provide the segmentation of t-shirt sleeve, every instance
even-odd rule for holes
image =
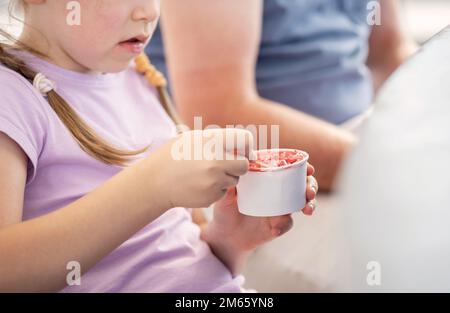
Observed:
[[[27,185],[33,180],[36,174],[39,157],[43,148],[45,139],[47,123],[47,118],[43,109],[43,103],[45,99],[35,92],[31,84],[17,74],[0,67],[0,131],[5,134],[17,143],[28,157]]]

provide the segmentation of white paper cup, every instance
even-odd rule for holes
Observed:
[[[307,163],[309,156],[306,152],[292,149],[275,149],[273,150],[260,150],[260,152],[273,151],[281,152],[284,151],[293,151],[302,153],[303,159],[296,163],[287,165],[282,167],[276,167],[259,171],[250,171],[246,174],[240,177],[237,187],[237,199],[239,210],[242,214],[251,216],[264,217],[279,216],[297,212],[306,205],[307,167]]]

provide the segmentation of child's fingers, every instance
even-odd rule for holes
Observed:
[[[231,205],[238,207],[237,206],[237,188],[235,187],[230,187],[227,192],[228,204]]]
[[[228,175],[238,177],[243,175],[247,173],[249,168],[249,162],[246,158],[242,160],[228,160],[220,161],[225,170],[225,171]]]
[[[235,187],[231,187],[230,189],[229,187],[228,194],[231,197],[236,197],[237,195],[237,188]]]
[[[293,224],[293,220],[291,214],[287,214],[289,215],[277,216],[279,217],[273,217],[269,218],[269,222],[271,227],[271,234],[274,236],[279,236],[287,232],[292,228]]]
[[[312,165],[308,163],[307,171],[307,175],[309,176],[314,175],[315,171],[314,165],[313,167]]]
[[[227,189],[224,192],[224,196],[219,200],[215,203],[215,209],[228,210],[232,208],[237,208],[236,187],[232,187]]]
[[[307,201],[311,201],[311,200],[315,199],[316,195],[316,193],[314,189],[309,186],[308,187],[306,193],[306,199]]]
[[[309,201],[307,205],[302,210],[303,214],[309,216],[313,215],[314,212],[316,208],[317,204],[317,200],[316,199],[312,199],[314,200]]]
[[[182,133],[178,139],[184,140],[187,135],[191,143],[200,142],[204,144],[198,149],[203,149],[204,145],[210,144],[216,149],[221,149],[226,153],[240,156],[248,159],[253,153],[253,136],[251,132],[245,129],[233,128],[227,128],[223,129],[216,129],[194,130]]]
[[[318,187],[317,182],[313,176],[309,176],[307,180],[306,199],[308,201],[313,200],[316,196]]]
[[[307,184],[308,188],[313,190],[315,193],[316,194],[318,193],[319,187],[318,183],[315,177],[313,176],[308,176],[307,179]],[[308,198],[308,200],[311,200],[313,198]]]
[[[223,178],[223,188],[227,190],[227,192],[229,188],[233,188],[233,187],[237,186],[237,185],[239,181],[239,176],[225,175],[227,176]]]

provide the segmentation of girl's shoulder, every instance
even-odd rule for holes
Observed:
[[[9,114],[10,118],[12,119],[16,117],[25,120],[32,120],[37,123],[44,125],[49,123],[49,116],[51,109],[47,101],[33,85],[33,84],[20,74],[8,68],[2,64],[0,64],[0,93],[1,97],[0,106],[0,110],[5,114]]]
[[[49,107],[42,95],[37,91],[29,81],[19,74],[0,64],[0,132],[4,133],[18,144],[28,157],[29,161],[29,169],[27,182],[30,182],[34,177],[36,171],[38,159],[44,146],[49,123],[48,111]]]
[[[25,129],[29,127],[39,128],[43,133],[49,123],[49,112],[51,109],[46,100],[32,84],[28,80],[18,73],[0,64],[0,93],[1,97],[0,106],[0,122],[4,125],[8,124],[13,125],[15,129]]]
[[[43,104],[45,104],[45,100],[39,92],[32,84],[32,83],[20,74],[10,69],[2,64],[0,64],[0,94],[2,94],[3,101],[0,102],[0,106],[11,105],[17,102],[21,103],[26,102],[32,102],[37,104],[32,106],[31,105],[30,109],[37,108],[43,108]]]

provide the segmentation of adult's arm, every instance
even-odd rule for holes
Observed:
[[[397,0],[380,0],[381,25],[374,25],[369,42],[369,55],[367,63],[373,74],[375,90],[378,90],[390,75],[410,56],[417,50],[418,46],[405,30],[404,23],[401,12],[401,3]]]
[[[203,117],[203,125],[217,124],[223,127],[227,125],[280,125],[280,147],[302,148],[310,153],[312,163],[316,168],[316,175],[323,190],[331,188],[339,165],[354,141],[354,137],[346,131],[282,104],[265,99],[258,95],[255,78],[255,69],[260,41],[262,21],[262,0],[183,0],[164,0],[162,4],[162,28],[174,97],[182,117],[186,123],[192,127],[194,116]]]

